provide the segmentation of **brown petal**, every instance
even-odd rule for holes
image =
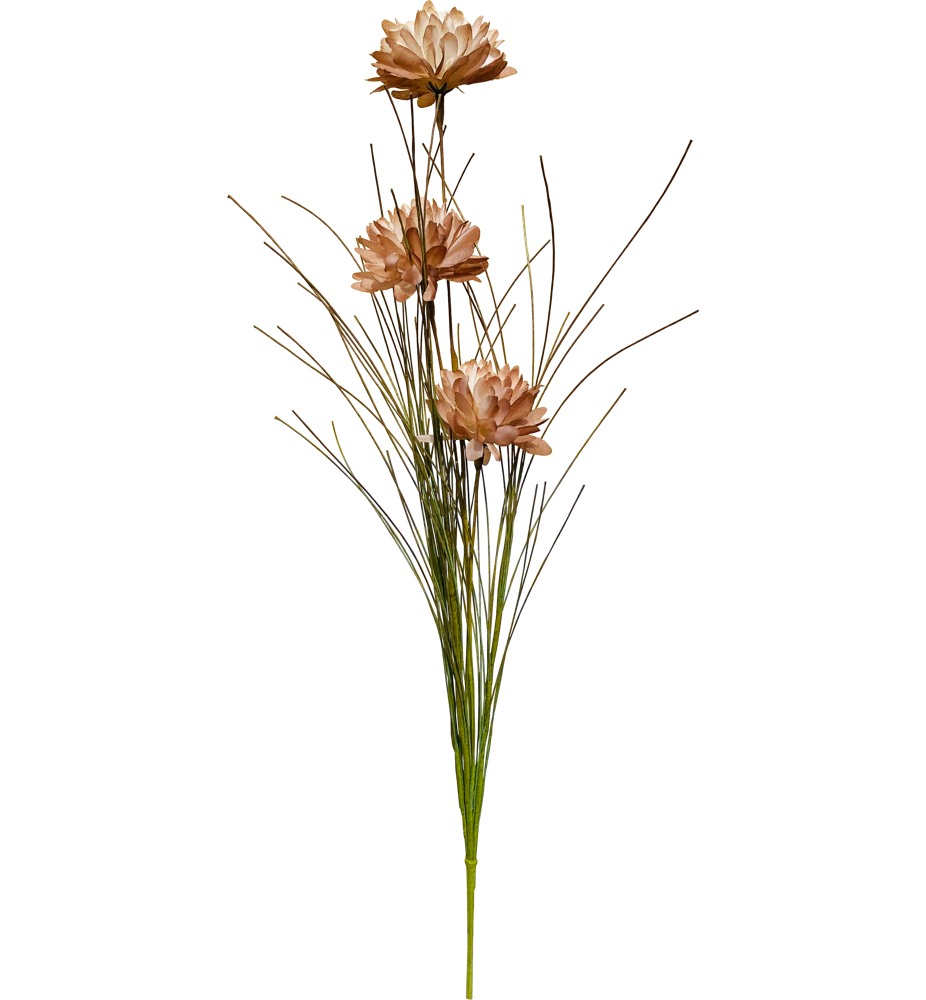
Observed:
[[[497,421],[495,421],[495,414],[497,411],[497,401],[494,395],[490,395],[477,403],[474,408],[476,412],[478,421],[491,420],[497,427]]]
[[[487,264],[481,266],[478,258],[472,257],[458,264],[449,266],[441,264],[441,279],[459,281],[480,280],[477,276],[487,270]]]
[[[494,398],[493,388],[490,382],[487,378],[481,378],[477,383],[473,390],[473,397],[477,405],[480,405],[490,398]]]
[[[451,421],[454,407],[446,400],[441,398],[435,399],[435,407],[442,420],[449,425]]]
[[[438,404],[442,401],[448,405],[452,406],[453,393],[452,389],[448,390],[443,384],[435,386],[435,400]]]
[[[497,414],[495,414],[495,418],[500,425],[507,421],[507,415],[510,409],[510,400],[506,398],[499,398]],[[501,397],[501,390],[499,390],[499,394]]]
[[[474,281],[481,283],[481,279],[477,276],[460,275],[457,271],[452,271],[448,273],[441,274],[441,278],[445,278],[447,280],[455,282]]]
[[[380,61],[376,61],[375,66],[381,77],[385,78],[386,82],[396,79],[408,81],[417,80],[421,73],[421,69],[407,69],[403,66],[395,65],[386,65]],[[406,53],[411,60],[415,58],[406,48],[399,51]],[[390,55],[385,58],[392,59],[395,57]]]
[[[428,12],[422,9],[416,15],[414,24],[416,37],[421,37],[423,34],[428,24]]]
[[[467,399],[463,392],[458,390],[456,393],[454,401],[456,414],[469,434],[474,436],[477,431],[477,422],[476,415],[471,404]]]
[[[457,439],[468,439],[472,436],[472,432],[467,429],[460,417],[461,416],[455,411],[451,413],[450,418],[447,422],[452,431],[452,435]]]
[[[475,401],[473,397],[470,382],[470,373],[464,373],[464,377],[457,382],[454,387],[456,394],[462,396],[470,407],[475,411]]]
[[[477,461],[483,457],[484,451],[484,445],[476,440],[473,439],[468,441],[465,450],[466,458],[471,461]]]
[[[443,55],[445,64],[452,63],[457,57],[459,50],[458,42],[456,37],[453,33],[448,33],[441,39],[441,47],[443,51]]]
[[[464,21],[463,23],[456,27],[455,34],[458,40],[462,43],[464,50],[466,46],[472,39],[472,26]]]
[[[480,237],[480,230],[473,225],[467,232],[461,233],[448,252],[444,261],[444,267],[450,267],[460,264],[472,256],[473,250]]]
[[[520,395],[512,405],[509,411],[506,419],[508,423],[516,423],[522,420],[530,412],[532,401],[529,395]]]
[[[448,14],[445,21],[450,24],[455,29],[465,22],[465,18],[461,11],[454,7]]]
[[[552,453],[552,448],[546,441],[538,437],[528,435],[519,438],[515,440],[514,444],[530,454],[537,455],[548,455]]]
[[[510,425],[499,426],[495,433],[494,438],[495,442],[500,445],[505,446],[512,444],[521,434],[520,428],[514,427]]]
[[[478,77],[479,70],[490,52],[490,45],[486,42],[475,47],[464,56],[456,60],[449,73],[443,75],[448,88],[455,88],[473,82],[479,82]]]
[[[431,19],[424,30],[422,37],[422,48],[430,65],[437,68],[437,63],[440,58],[440,46],[441,34],[438,23]]]
[[[406,25],[401,23],[394,32],[389,33],[393,44],[393,53],[399,48],[404,48],[415,52],[418,48],[418,41],[415,32]]]
[[[485,442],[493,439],[497,428],[495,422],[489,419],[479,419],[477,426],[477,434],[479,439]]]
[[[383,259],[383,255],[377,250],[369,250],[365,247],[357,247],[356,250],[357,255],[361,260],[365,260],[371,263],[378,264]]]
[[[539,389],[538,387],[531,387],[526,379],[519,376],[516,383],[515,388],[518,396],[526,398],[530,401],[531,407],[533,408],[535,399]]]
[[[397,301],[403,302],[410,298],[415,292],[416,286],[403,283],[399,283],[394,286],[394,295]]]

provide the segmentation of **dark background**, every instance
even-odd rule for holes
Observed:
[[[272,418],[295,409],[333,448],[332,419],[358,476],[400,524],[405,524],[396,490],[355,416],[335,388],[251,328],[284,326],[347,387],[366,399],[330,319],[239,209],[226,200],[219,241],[228,292],[222,329],[229,450],[219,489],[230,529],[223,585],[231,595],[224,641],[247,670],[215,685],[216,737],[226,748],[206,814],[228,820],[229,843],[247,856],[242,913],[252,904],[268,914],[266,925],[247,919],[251,931],[277,940],[284,963],[299,951],[302,929],[285,899],[327,922],[319,947],[348,962],[359,995],[374,995],[385,962],[410,996],[450,995],[463,970],[463,851],[439,643],[422,595],[396,547],[360,493],[319,454]],[[535,481],[556,484],[575,452],[624,385],[627,392],[570,472],[544,518],[533,576],[583,483],[588,484],[526,608],[506,662],[481,829],[477,902],[477,977],[481,995],[560,995],[550,985],[597,981],[618,956],[642,969],[669,937],[677,955],[687,947],[677,924],[696,920],[724,765],[713,760],[717,741],[705,723],[719,679],[708,658],[714,608],[701,462],[707,447],[702,396],[714,388],[701,373],[705,318],[699,315],[620,355],[587,381],[564,408],[548,435],[554,455],[536,459],[515,527],[520,545]],[[495,20],[518,76],[450,95],[447,111],[448,180],[455,183],[471,151],[477,152],[457,194],[467,217],[480,226],[497,298],[524,262],[519,207],[524,203],[532,251],[550,235],[538,154],[544,153],[558,244],[551,336],[578,309],[662,192],[690,137],[690,122],[657,119],[631,124],[621,109],[626,93],[605,64],[586,63],[581,87],[559,88],[537,48],[518,45],[500,13]],[[368,146],[372,142],[385,206],[411,198],[411,178],[399,131],[385,94],[368,96],[369,56],[381,36],[378,11],[365,30],[331,35],[329,57],[341,80],[270,133],[249,116],[254,144],[226,170],[225,189],[260,220],[349,322],[355,311],[375,343],[381,341],[370,298],[350,289],[352,261],[322,224],[278,196],[285,194],[321,215],[350,247],[379,212]],[[601,301],[607,306],[568,356],[544,399],[551,412],[579,379],[609,353],[701,305],[704,222],[703,145],[696,141],[671,190],[580,318],[566,346]],[[530,301],[526,274],[506,302],[519,305],[505,331],[509,361],[530,366]],[[551,248],[533,265],[538,357],[547,309]],[[476,352],[465,295],[453,290],[466,358]],[[495,462],[489,480],[494,532],[500,493]],[[433,110],[415,110],[419,141],[426,140]],[[474,286],[488,316],[491,302],[486,281]],[[447,989],[434,990],[434,969],[445,970]],[[414,491],[400,472],[405,497],[414,505]],[[407,130],[409,102],[396,103]],[[511,943],[526,937],[529,959]]]

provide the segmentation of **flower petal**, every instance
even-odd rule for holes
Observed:
[[[523,420],[531,410],[532,404],[532,399],[530,395],[525,393],[516,399],[513,403],[506,418],[507,423],[516,423]]]
[[[467,432],[467,436],[475,436],[477,432],[477,422],[475,413],[471,404],[462,391],[457,390],[454,399],[454,403],[455,415]]]
[[[499,426],[494,435],[494,439],[497,444],[504,446],[511,445],[521,434],[520,428],[514,427],[510,425]]]
[[[484,445],[475,439],[471,439],[467,443],[465,451],[466,458],[471,461],[477,461],[483,457],[484,451]]]
[[[468,230],[459,234],[444,259],[443,266],[451,267],[462,263],[473,255],[474,248],[480,237],[480,229],[472,225]]]
[[[537,455],[548,455],[552,453],[552,448],[544,439],[530,435],[519,437],[515,440],[514,444],[530,454]]]
[[[487,442],[493,440],[497,429],[495,422],[489,419],[480,419],[477,424],[477,434],[480,441]]]

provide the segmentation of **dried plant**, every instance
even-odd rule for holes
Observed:
[[[352,389],[341,382],[316,355],[279,326],[279,337],[256,328],[337,389],[362,426],[387,473],[394,495],[392,505],[373,494],[346,456],[332,422],[333,441],[327,442],[294,411],[295,422],[281,421],[313,447],[364,497],[400,551],[422,592],[437,634],[449,709],[451,742],[464,841],[467,882],[467,998],[472,996],[474,894],[479,829],[500,688],[514,633],[536,582],[577,503],[581,488],[538,566],[536,556],[544,514],[581,453],[622,396],[623,389],[585,439],[556,483],[528,485],[534,459],[552,453],[546,438],[565,404],[593,373],[628,348],[694,315],[697,309],[610,353],[560,398],[549,421],[540,400],[549,394],[564,361],[602,310],[600,304],[580,328],[578,323],[603,283],[665,196],[690,148],[690,143],[652,209],[574,315],[568,313],[557,330],[551,324],[557,258],[552,205],[542,157],[540,163],[549,216],[550,238],[531,255],[522,211],[526,261],[501,296],[496,296],[486,258],[478,250],[479,230],[466,221],[455,194],[471,158],[452,188],[445,175],[445,94],[460,85],[501,78],[514,72],[497,49],[497,35],[479,18],[470,26],[457,9],[441,16],[429,2],[407,26],[384,22],[387,37],[377,57],[377,74],[400,129],[409,167],[412,202],[384,213],[374,156],[372,165],[381,219],[368,226],[356,255],[319,215],[288,198],[331,230],[353,262],[354,288],[367,293],[376,334],[356,316],[350,324],[270,233],[242,208],[267,236],[266,245],[296,273],[299,286],[320,306],[334,328],[358,381]],[[524,374],[508,359],[512,305],[502,319],[502,307],[525,273],[530,294],[530,368]],[[418,148],[414,102],[405,128],[392,96],[434,106],[429,145]],[[549,292],[545,320],[535,312],[534,262],[550,247]],[[457,315],[466,314],[473,328],[466,336],[454,318],[450,282],[457,283]],[[485,274],[491,306],[480,300],[472,283]],[[437,283],[448,281],[446,311],[437,313]],[[441,204],[428,199],[430,184],[441,183]],[[517,336],[526,367],[526,322]]]

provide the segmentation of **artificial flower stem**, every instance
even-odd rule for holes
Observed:
[[[476,871],[477,859],[466,857],[465,861],[467,880],[467,962],[466,995],[467,1000],[472,1000],[473,992],[473,951],[474,929],[474,897],[476,881]]]

